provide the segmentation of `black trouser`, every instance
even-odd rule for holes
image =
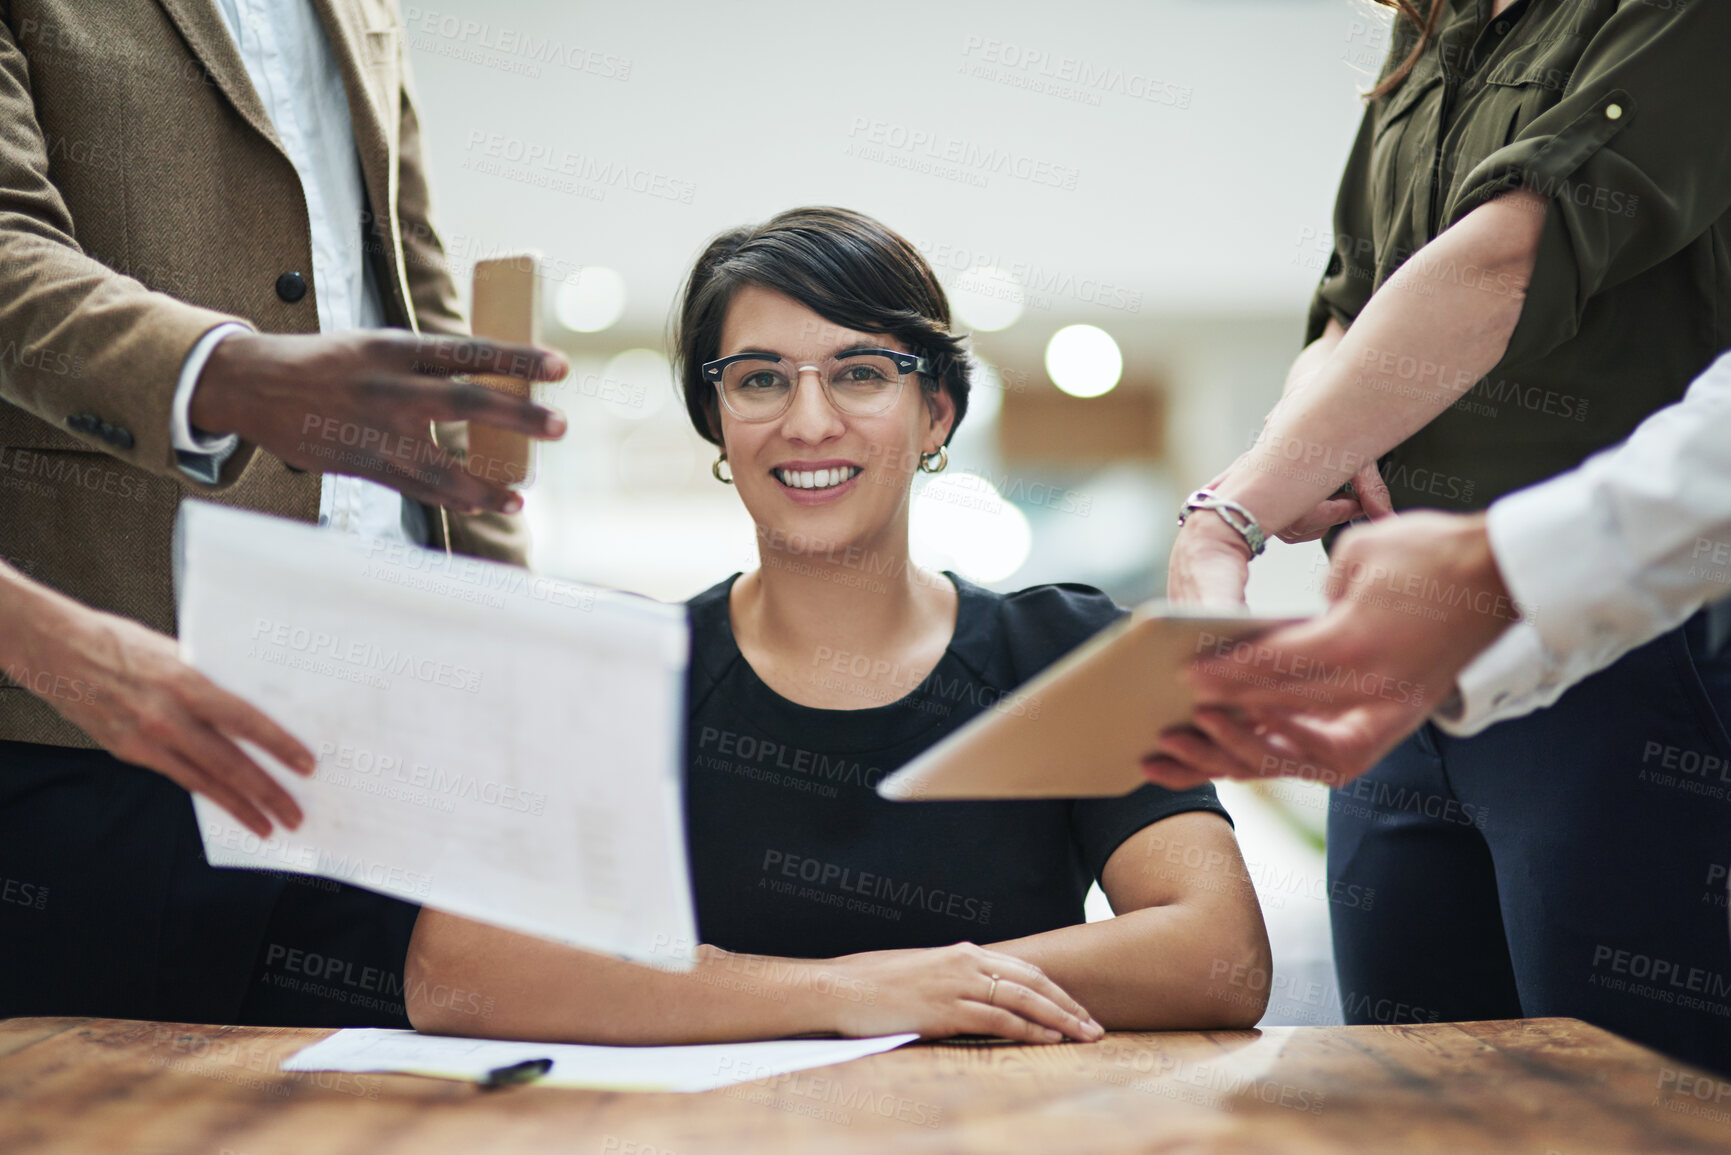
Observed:
[[[1731,938],[1727,926],[1727,869],[1731,857],[1731,646],[1713,650],[1703,614],[1568,691],[1553,707],[1460,740],[1426,725],[1360,780],[1332,793],[1328,829],[1330,887],[1375,891],[1371,902],[1331,911],[1340,997],[1349,1024],[1571,1015],[1689,1061],[1731,1072]]]
[[[189,795],[169,780],[96,751],[0,741],[0,1015],[82,1015],[257,1025],[406,1026],[401,1003],[403,962],[417,907],[370,892],[323,880],[249,870],[215,869],[205,863]]]

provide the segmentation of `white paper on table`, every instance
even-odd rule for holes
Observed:
[[[315,776],[303,779],[249,746],[302,806],[305,823],[261,841],[203,796],[194,801],[210,864],[318,874],[475,919],[673,970],[693,966],[695,923],[686,856],[680,764],[689,633],[683,608],[540,577],[516,567],[329,532],[298,523],[189,500],[182,503],[178,531],[179,618],[182,656],[218,684],[257,705],[319,755]]]
[[[423,1035],[413,1031],[378,1029],[344,1029],[286,1059],[281,1065],[283,1071],[330,1071],[415,1074],[459,1080],[482,1081],[494,1069],[536,1059],[553,1059],[553,1067],[534,1084],[618,1091],[698,1092],[843,1062],[891,1050],[919,1037],[915,1033],[860,1039],[804,1039],[679,1046],[624,1047],[481,1040]]]

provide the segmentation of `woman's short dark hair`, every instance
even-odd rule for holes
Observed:
[[[888,335],[931,362],[935,374],[920,379],[925,390],[947,389],[956,409],[951,436],[967,410],[971,366],[961,338],[950,332],[951,315],[947,298],[927,261],[910,242],[868,215],[836,207],[808,207],[784,211],[763,224],[730,230],[712,240],[697,261],[686,284],[673,334],[680,382],[689,417],[700,436],[721,445],[717,394],[701,375],[701,365],[716,358],[729,305],[740,287],[753,284],[784,294],[834,324],[851,330]]]

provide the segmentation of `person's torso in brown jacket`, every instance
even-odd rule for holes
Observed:
[[[318,517],[320,481],[245,443],[225,464],[217,487],[201,487],[178,469],[169,436],[169,410],[181,364],[199,337],[216,323],[238,319],[269,333],[317,331],[309,220],[300,183],[212,0],[0,0],[0,559],[84,602],[172,632],[171,532],[178,503],[188,494],[305,521]],[[365,238],[388,324],[431,332],[466,332],[429,208],[416,111],[407,87],[401,24],[394,0],[310,0],[342,70],[369,209]],[[428,511],[434,546],[522,563],[524,539],[516,520]],[[87,746],[93,743],[38,699],[0,678],[0,739]],[[300,271],[311,287],[297,302],[278,296],[278,277]],[[441,444],[461,446],[463,429],[440,427]]]

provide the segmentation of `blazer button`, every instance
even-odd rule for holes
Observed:
[[[128,429],[116,426],[106,422],[100,422],[96,431],[98,436],[115,447],[124,450],[130,450],[134,444],[134,438]]]
[[[66,426],[76,432],[94,435],[100,420],[92,414],[84,413],[69,414],[65,419]]]
[[[307,283],[305,278],[300,272],[290,271],[278,276],[275,287],[278,295],[284,302],[295,303],[304,298],[307,291]]]

